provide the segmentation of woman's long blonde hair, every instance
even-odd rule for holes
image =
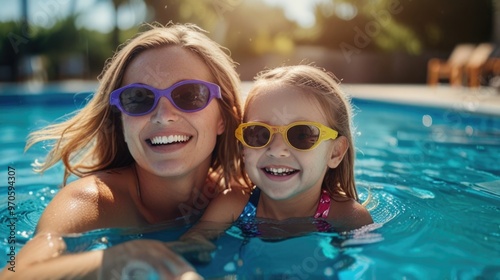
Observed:
[[[319,68],[311,65],[297,65],[293,66],[284,66],[260,72],[255,78],[255,82],[247,97],[244,112],[247,112],[249,104],[259,93],[261,87],[267,86],[271,83],[278,83],[298,87],[318,101],[328,122],[328,126],[339,132],[339,135],[347,138],[348,144],[348,149],[343,159],[337,168],[333,169],[329,168],[326,173],[322,184],[322,188],[328,191],[332,197],[347,197],[358,200],[358,196],[355,184],[354,173],[354,162],[355,156],[352,133],[351,131],[352,109],[349,97],[342,91],[338,82],[334,75]],[[246,121],[246,113],[244,115],[243,121]]]
[[[245,178],[243,169],[240,165],[241,152],[233,133],[240,122],[242,113],[240,99],[240,80],[235,68],[236,64],[225,51],[222,47],[205,35],[203,30],[193,24],[169,24],[165,26],[156,24],[148,26],[148,30],[141,33],[121,46],[116,54],[108,60],[99,78],[100,82],[97,90],[86,106],[69,119],[63,122],[50,125],[29,135],[26,147],[28,149],[36,143],[44,141],[51,141],[55,142],[43,163],[35,162],[35,171],[43,172],[61,160],[65,168],[63,184],[66,184],[68,177],[72,174],[80,177],[93,172],[128,166],[135,161],[132,157],[124,140],[120,114],[118,110],[109,104],[110,93],[121,86],[122,80],[126,69],[132,60],[145,50],[164,46],[175,45],[180,46],[198,55],[205,62],[222,92],[222,99],[217,100],[222,116],[225,122],[225,132],[218,136],[217,143],[213,152],[211,170],[218,175],[217,181],[229,188],[229,183]]]

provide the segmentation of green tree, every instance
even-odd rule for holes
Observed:
[[[316,16],[320,30],[317,37],[312,39],[323,45],[333,49],[341,49],[347,45],[357,48],[375,51],[401,51],[412,54],[420,54],[424,49],[449,50],[459,43],[466,42],[476,43],[491,40],[493,11],[493,0],[421,0],[417,1],[403,0],[386,0],[372,1],[348,0],[334,0],[330,2],[320,4],[316,10]],[[342,16],[347,11],[352,10],[353,18],[347,18]]]

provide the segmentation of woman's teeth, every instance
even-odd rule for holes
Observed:
[[[265,172],[276,176],[286,176],[294,173],[298,171],[297,170],[286,168],[264,168]]]
[[[159,136],[153,137],[150,141],[152,145],[164,145],[168,144],[185,142],[189,140],[189,136],[181,135],[171,135],[169,136]]]

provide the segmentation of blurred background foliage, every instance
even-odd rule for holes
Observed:
[[[264,3],[260,0],[111,0],[114,8],[114,28],[109,34],[77,27],[78,12],[73,12],[50,27],[46,28],[30,24],[30,18],[23,21],[0,22],[0,81],[22,81],[28,73],[22,70],[27,61],[32,64],[34,56],[45,70],[46,80],[56,80],[71,78],[95,79],[100,72],[106,59],[112,56],[118,45],[141,30],[140,24],[125,30],[118,28],[118,15],[120,8],[129,5],[134,1],[143,1],[147,8],[146,22],[158,22],[195,23],[209,32],[209,36],[229,49],[234,59],[240,63],[239,70],[243,79],[250,80],[257,71],[265,67],[271,67],[282,64],[313,62],[332,71],[347,82],[425,82],[425,64],[430,57],[446,57],[457,44],[466,42],[470,43],[491,42],[497,40],[495,16],[499,0],[332,0],[318,1],[314,9],[315,25],[305,27],[288,18],[282,8]]]

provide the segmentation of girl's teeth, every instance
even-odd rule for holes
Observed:
[[[265,171],[273,175],[282,176],[288,175],[296,171],[294,169],[284,168],[265,168]]]

